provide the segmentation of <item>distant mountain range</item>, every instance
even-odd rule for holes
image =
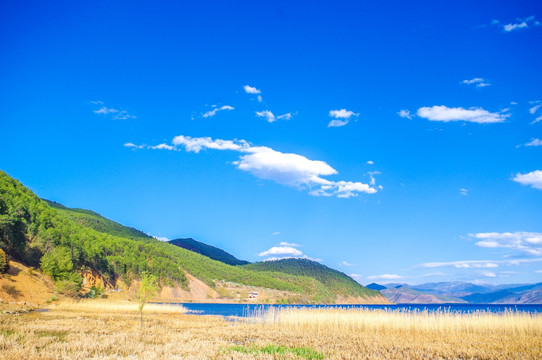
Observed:
[[[530,284],[484,285],[476,284],[465,282],[440,282],[438,283],[428,283],[417,285],[411,285],[399,283],[392,283],[383,285],[374,283],[367,285],[367,288],[380,291],[390,302],[399,303],[465,303],[488,304],[542,304],[542,283]]]

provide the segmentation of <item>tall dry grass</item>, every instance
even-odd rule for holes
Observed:
[[[218,359],[303,359],[293,354],[240,353],[234,349],[271,347],[308,348],[324,355],[326,359],[520,359],[542,359],[542,316],[517,313],[494,314],[480,313],[462,315],[452,314],[408,313],[345,309],[287,309],[263,314],[254,322],[231,322],[218,317],[189,315],[176,312],[148,311],[143,332],[139,327],[139,320],[135,303],[109,303],[102,301],[91,300],[69,304],[60,304],[46,312],[21,315],[0,315],[0,359],[20,360],[67,359]]]
[[[313,331],[336,332],[404,333],[431,332],[446,335],[469,334],[494,332],[516,334],[526,336],[540,336],[542,332],[542,314],[511,311],[496,313],[481,311],[462,313],[447,311],[430,312],[426,311],[374,310],[358,308],[271,308],[266,311],[261,311],[251,314],[253,318],[262,321],[266,324],[278,325]]]
[[[89,312],[120,313],[138,313],[138,303],[134,301],[113,301],[103,300],[105,301],[89,299],[90,300],[70,301],[65,301],[58,304],[51,305],[50,309],[70,311]],[[158,303],[146,303],[143,309],[143,313],[179,314],[187,313],[187,309],[178,304]]]

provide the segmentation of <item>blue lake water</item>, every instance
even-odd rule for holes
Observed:
[[[188,309],[189,313],[201,315],[209,315],[245,317],[256,312],[264,311],[270,308],[350,308],[355,309],[359,308],[370,309],[383,309],[393,311],[421,311],[436,312],[471,313],[479,311],[498,313],[509,311],[514,311],[532,313],[542,313],[542,305],[495,305],[473,304],[406,304],[384,305],[272,305],[250,304],[226,304],[204,303],[182,303],[181,305]]]

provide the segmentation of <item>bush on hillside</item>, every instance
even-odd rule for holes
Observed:
[[[9,268],[9,264],[7,256],[3,250],[1,248],[0,250],[0,274],[3,273],[7,272],[7,271]]]

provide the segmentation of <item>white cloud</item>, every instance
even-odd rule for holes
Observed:
[[[490,233],[485,233],[469,234],[469,236],[479,240],[476,244],[477,246],[487,248],[507,248],[519,251],[532,256],[542,256],[542,233],[526,232],[519,232],[509,233],[511,232],[501,233],[492,232]]]
[[[137,145],[133,143],[129,142],[127,144],[126,142],[123,146],[131,148],[134,148],[141,149],[145,147],[145,145]]]
[[[275,236],[280,234],[280,232],[276,231],[277,232],[273,232],[272,235]]]
[[[153,149],[168,150],[175,150],[175,147],[164,143],[154,146],[149,146],[149,149]]]
[[[336,120],[332,120],[328,123],[328,127],[340,127],[344,126],[349,123],[349,120],[340,120],[334,119]]]
[[[251,94],[261,94],[261,90],[257,89],[256,87],[252,87],[248,85],[244,85],[243,88],[246,93]]]
[[[378,171],[371,171],[367,173],[370,177],[370,185],[374,185],[376,184],[376,180],[374,176],[382,173]]]
[[[119,120],[136,119],[136,116],[130,114],[125,110],[120,110],[113,108],[109,108],[102,104],[104,103],[100,101],[91,101],[91,103],[98,105],[102,105],[100,109],[92,111],[96,114],[105,115],[111,115],[112,120]]]
[[[535,20],[535,16],[531,16],[527,18],[522,20],[522,19],[517,18],[517,23],[512,23],[504,25],[503,26],[503,31],[505,32],[509,32],[516,31],[522,29],[528,28],[529,24],[533,24],[535,26],[540,26],[539,22]]]
[[[104,114],[102,115],[118,113],[119,111],[119,110],[112,108],[107,108],[106,106],[102,106],[100,109],[96,110],[94,110],[94,113],[99,114]]]
[[[497,276],[494,272],[488,271],[485,271],[481,272],[482,275],[488,277],[493,278]]]
[[[329,112],[329,116],[336,119],[343,119],[347,120],[354,116],[355,117],[359,116],[359,113],[355,113],[352,111],[344,109],[339,109],[341,110],[330,110]]]
[[[187,151],[192,152],[198,153],[201,149],[206,148],[218,150],[229,150],[240,151],[249,146],[245,141],[236,142],[228,140],[222,140],[218,139],[214,140],[209,137],[201,137],[197,138],[186,136],[181,135],[174,137],[172,142],[176,146],[180,145],[184,146]]]
[[[536,270],[535,273],[542,273],[542,269],[540,270]]]
[[[282,120],[282,119],[286,120],[290,120],[293,116],[291,113],[287,113],[279,116],[275,116],[271,111],[267,110],[264,110],[260,112],[256,111],[256,116],[265,118],[269,123],[271,123],[277,120]]]
[[[542,115],[538,117],[529,124],[534,124],[539,122],[542,121]]]
[[[287,120],[289,120],[294,116],[290,113],[287,113],[282,115],[281,115],[276,118],[279,120],[283,119]]]
[[[462,84],[473,85],[474,85],[477,87],[486,87],[491,85],[482,78],[472,78],[474,79],[460,81]]]
[[[494,261],[474,260],[472,261],[463,261],[441,262],[432,262],[420,264],[415,267],[430,268],[446,267],[465,268],[496,268],[500,266]]]
[[[398,115],[403,118],[412,119],[413,117],[409,110],[403,109],[398,112]]]
[[[285,255],[288,256],[301,256],[302,252],[292,247],[284,246],[276,246],[258,254],[258,256],[262,257],[269,256]]]
[[[120,111],[115,115],[113,116],[113,120],[123,120],[132,119],[136,119],[137,117],[128,113],[127,111],[123,110],[121,111]]]
[[[533,187],[533,188],[540,189],[542,190],[542,170],[538,170],[524,174],[522,174],[518,173],[512,180],[519,183],[523,185],[529,185]]]
[[[374,163],[374,162],[370,160],[368,161],[367,162],[368,165],[373,165]]]
[[[342,198],[356,197],[359,193],[376,194],[377,189],[361,182],[343,181],[334,181],[323,178],[323,176],[335,175],[339,173],[324,161],[311,160],[301,155],[290,153],[283,153],[264,146],[254,146],[243,140],[229,140],[213,139],[209,137],[192,137],[180,135],[173,139],[173,149],[178,146],[183,146],[188,151],[197,153],[204,149],[227,150],[235,151],[242,154],[237,161],[232,162],[238,169],[249,172],[259,178],[274,181],[281,184],[309,190],[309,194],[315,196],[336,196]]]
[[[170,240],[170,239],[166,237],[152,236],[153,238],[158,240],[161,241],[166,242]]]
[[[396,274],[382,274],[380,275],[375,275],[366,277],[371,280],[379,279],[382,280],[394,280],[401,279],[404,277]]]
[[[432,273],[427,273],[420,276],[425,277],[442,276],[448,276],[448,274],[441,272],[434,272]]]
[[[536,139],[532,139],[532,141],[529,141],[531,142],[525,144],[525,146],[542,146],[542,140],[535,138]]]
[[[339,263],[339,266],[354,266],[354,264],[352,264],[346,261],[343,261]]]
[[[258,95],[257,98],[258,102],[262,102],[263,100],[262,96],[260,95]]]
[[[468,195],[469,190],[467,189],[461,188],[460,190],[460,194],[466,196]]]
[[[507,24],[503,26],[504,31],[507,32],[529,27],[527,26],[529,25],[525,22],[520,22],[522,23],[511,24]]]
[[[206,118],[214,116],[219,111],[229,110],[228,111],[234,110],[234,107],[227,105],[221,106],[223,107],[218,107],[215,105],[212,106],[215,108],[209,111],[208,111],[201,116],[204,118]]]
[[[431,262],[419,264],[414,267],[419,268],[428,268],[451,267],[468,269],[491,268],[496,268],[502,265],[507,266],[516,266],[529,263],[542,261],[542,258],[535,258],[533,259],[524,259],[502,260],[472,260],[462,261],[440,262]]]
[[[497,123],[504,122],[507,117],[509,117],[509,114],[497,113],[492,113],[480,108],[465,109],[461,107],[451,108],[444,106],[434,106],[430,107],[422,107],[417,110],[417,115],[432,121],[440,121],[444,122],[457,121],[462,121],[478,123]]]
[[[265,111],[259,111],[261,112],[256,111],[256,115],[259,117],[267,118],[265,119],[270,123],[271,123],[277,120],[276,119],[275,115],[272,112],[268,110],[263,110]]]
[[[534,115],[537,111],[542,105],[542,104],[538,104],[529,109],[530,114],[533,114]]]
[[[295,243],[284,242],[280,242],[280,246],[297,247],[301,247],[302,245]]]

